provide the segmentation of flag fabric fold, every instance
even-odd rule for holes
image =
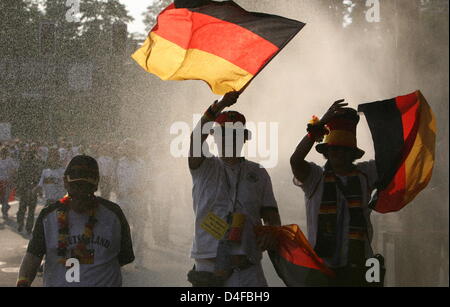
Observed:
[[[305,24],[297,21],[273,15],[249,12],[245,10],[232,1],[219,2],[211,1],[201,1],[196,2],[176,1],[159,14],[156,26],[152,30],[141,48],[131,56],[142,68],[164,80],[203,80],[209,85],[214,93],[221,95],[231,91],[240,91],[267,65],[302,28]]]
[[[255,231],[257,235],[261,235],[265,233],[270,233],[274,235],[278,238],[278,249],[274,251],[269,251],[269,255],[272,263],[278,275],[288,287],[296,287],[307,286],[307,280],[311,273],[318,274],[325,276],[334,277],[335,275],[334,271],[327,267],[323,260],[317,255],[298,225],[288,225],[279,227],[273,226],[262,226],[256,227]]]
[[[373,139],[378,176],[377,191],[370,204],[373,209],[380,213],[397,212],[412,201],[428,184],[431,179],[435,160],[436,120],[430,107],[420,91],[417,91],[411,94],[373,103],[363,104],[358,107],[358,112],[363,112],[367,120]]]

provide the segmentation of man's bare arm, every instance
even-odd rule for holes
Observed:
[[[203,126],[209,122],[213,120],[204,115],[203,115],[199,123],[191,134],[190,141],[190,152],[188,160],[189,165],[190,169],[194,170],[199,168],[205,159],[202,151],[202,147],[208,136],[208,134],[202,134]],[[210,109],[214,116],[216,116],[226,108],[231,106],[235,104],[241,92],[229,92],[224,96],[222,100],[211,105]],[[200,156],[196,157],[194,154],[195,145],[200,147],[195,151],[200,153]],[[195,142],[195,138],[194,135],[201,135],[200,142]]]
[[[310,171],[310,167],[308,163],[305,159],[307,155],[313,147],[314,143],[308,136],[305,136],[297,147],[293,155],[291,156],[290,161],[292,171],[296,179],[303,183],[309,175]]]
[[[296,179],[303,183],[308,178],[310,171],[310,167],[309,163],[305,160],[307,155],[311,150],[315,142],[306,135],[299,144],[291,157],[290,162],[293,173]],[[342,108],[349,105],[343,102],[346,100],[338,100],[333,104],[320,121],[320,124],[325,125],[335,116],[340,112]]]
[[[261,217],[263,221],[265,226],[281,226],[281,219],[278,210],[275,208],[263,208],[261,212]],[[278,239],[274,234],[266,233],[257,237],[257,244],[262,251],[269,250],[275,250],[278,245]]]
[[[20,266],[18,280],[25,278],[29,281],[29,282],[30,287],[35,278],[37,273],[37,271],[41,263],[42,259],[42,257],[38,257],[32,254],[27,252],[24,257]]]
[[[261,214],[262,219],[264,223],[264,225],[271,226],[281,226],[281,219],[278,210],[277,210],[273,208],[263,208]]]
[[[204,157],[202,150],[202,147],[208,136],[208,134],[203,134],[202,131],[204,125],[210,121],[210,119],[204,115],[203,114],[200,121],[194,129],[195,130],[191,133],[190,140],[190,151],[188,161],[190,169],[194,170],[199,168],[205,159],[205,155]],[[200,144],[194,144],[194,135],[201,135]],[[194,146],[200,146],[199,150],[200,152],[200,156],[195,156],[194,153]],[[217,104],[216,102],[211,108],[216,108],[213,106]]]

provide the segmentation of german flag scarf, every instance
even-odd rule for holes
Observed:
[[[346,186],[326,165],[325,169],[324,178],[324,185],[318,220],[318,229],[315,250],[320,257],[325,258],[330,258],[341,251],[337,243],[343,240],[337,221],[339,213],[338,211],[337,194],[339,190],[345,198],[350,216],[348,239],[349,241],[348,264],[363,265],[365,260],[365,244],[367,240],[367,224],[363,214],[362,201],[362,191],[360,177],[360,172],[356,169],[347,176],[347,182]]]

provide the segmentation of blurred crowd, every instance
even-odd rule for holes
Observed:
[[[98,162],[100,173],[98,196],[115,202],[120,205],[130,224],[135,248],[137,266],[139,266],[139,254],[146,246],[144,239],[144,228],[148,225],[151,202],[148,177],[150,172],[148,160],[142,147],[134,139],[128,139],[115,143],[109,142],[85,144],[75,143],[61,137],[57,142],[53,143],[15,139],[10,141],[0,143],[0,197],[4,221],[11,221],[10,212],[10,202],[16,199],[19,201],[19,208],[17,212],[17,230],[22,233],[24,229],[29,235],[32,231],[35,217],[35,211],[37,203],[42,202],[44,206],[50,204],[62,198],[66,193],[63,180],[65,168],[73,157],[83,154],[94,157]],[[156,243],[161,243],[161,239],[168,238],[168,232],[158,233],[152,231]],[[159,213],[155,210],[151,211],[153,215]]]

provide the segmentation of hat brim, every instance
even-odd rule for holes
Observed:
[[[329,145],[326,143],[323,143],[316,145],[316,151],[322,154],[326,153],[328,149]],[[363,157],[365,153],[366,152],[358,148],[353,148],[355,153],[355,159],[359,159]]]
[[[66,176],[68,182],[70,183],[75,182],[83,181],[94,185],[98,185],[99,182],[98,178],[86,177],[72,177],[69,175]]]

